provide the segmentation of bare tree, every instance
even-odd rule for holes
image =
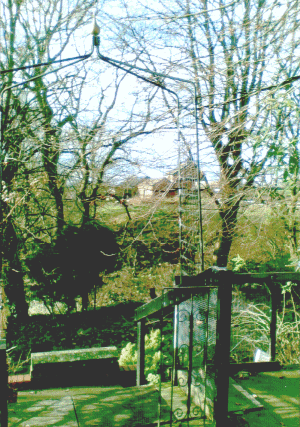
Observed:
[[[270,118],[270,113],[265,106],[264,99],[280,87],[289,85],[297,79],[298,63],[296,52],[299,47],[299,34],[296,21],[299,17],[299,5],[297,0],[285,3],[253,0],[240,0],[233,2],[223,0],[215,1],[205,0],[201,1],[181,0],[172,2],[156,1],[155,7],[141,0],[138,12],[126,5],[123,41],[128,43],[128,53],[139,50],[139,63],[154,65],[156,70],[192,80],[197,87],[200,120],[202,128],[201,139],[201,152],[210,147],[209,153],[215,157],[215,163],[210,171],[205,167],[206,159],[202,156],[201,160],[203,171],[217,173],[220,184],[220,191],[216,195],[207,180],[207,192],[214,200],[220,219],[220,227],[215,236],[214,260],[220,266],[226,266],[236,229],[240,204],[246,193],[265,172],[274,153],[271,146],[262,148],[258,142],[265,124]],[[192,114],[190,88],[183,83],[176,88],[181,98],[183,107]],[[289,65],[289,75],[285,73]]]
[[[53,61],[87,52],[83,44],[78,41],[86,24],[91,18],[90,8],[95,3],[79,0],[71,4],[64,0],[47,0],[33,5],[27,2],[8,2],[3,8],[1,23],[3,47],[0,53],[0,70],[8,70],[24,65],[23,71],[1,74],[3,91],[2,155],[5,207],[5,217],[10,225],[6,232],[15,230],[14,236],[19,245],[18,251],[9,251],[19,259],[8,268],[19,271],[21,279],[19,284],[22,288],[22,277],[20,256],[26,257],[40,245],[48,244],[55,249],[59,237],[63,234],[67,224],[73,221],[74,225],[84,229],[91,220],[97,219],[97,203],[107,196],[108,187],[103,186],[113,168],[132,161],[126,150],[142,136],[153,132],[158,126],[155,119],[158,113],[153,113],[153,102],[158,88],[146,90],[132,81],[124,88],[125,73],[99,65],[96,57],[82,62],[75,60],[66,66],[62,63],[58,71]],[[71,192],[78,209],[78,218],[71,217],[67,199]],[[119,26],[111,21],[113,28],[109,34],[118,43]],[[42,64],[36,68],[28,70],[26,65]],[[102,27],[106,26],[104,18]],[[24,81],[29,82],[19,86]]]

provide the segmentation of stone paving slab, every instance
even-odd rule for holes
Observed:
[[[29,399],[21,399],[21,401],[14,405],[9,405],[9,426],[29,427],[48,426],[61,426],[78,427],[72,397],[68,396],[65,396],[58,399],[39,399],[31,400],[29,395]]]
[[[78,395],[73,397],[80,427],[81,426],[92,426],[115,427],[131,426],[135,427],[156,422],[158,418],[157,410],[158,406],[158,392],[154,386],[140,386],[142,387],[122,388],[118,388],[114,387],[103,389],[99,400],[99,395],[88,394],[84,395]]]
[[[55,390],[47,390],[32,392],[20,392],[18,396],[18,402],[14,404],[9,404],[9,427],[31,427],[35,426],[76,427],[90,426],[117,427],[136,427],[147,424],[156,422],[158,417],[157,413],[158,403],[158,391],[152,386],[142,386],[129,388],[115,387],[89,387]]]
[[[124,388],[118,386],[114,387],[79,387],[67,389],[59,389],[25,392],[19,392],[18,403],[10,406],[10,412],[9,427],[52,426],[94,426],[115,427],[155,425],[158,419],[158,391],[154,386],[148,386]],[[178,410],[182,409],[183,418],[186,411],[186,395],[180,388],[176,387],[174,397],[173,416],[178,415],[181,423],[185,425]],[[167,383],[162,391],[162,405],[161,420],[167,422],[170,418],[169,406],[170,394],[170,388]],[[197,419],[190,421],[190,425],[204,425],[203,419]],[[241,400],[239,409],[243,408]],[[207,420],[205,425],[211,425]]]

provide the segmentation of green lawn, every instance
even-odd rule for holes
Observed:
[[[136,427],[155,423],[158,417],[158,392],[155,387],[149,386],[123,388],[119,386],[113,387],[75,387],[68,389],[56,389],[18,392],[18,403],[9,405],[9,427],[50,426],[60,427],[67,426],[71,427],[86,426],[123,427],[128,426]],[[232,413],[227,425],[231,427],[299,427],[299,388],[300,370],[287,370],[278,372],[261,373],[243,380],[239,379],[236,380],[242,387],[263,404],[263,408],[258,410],[252,407],[243,404],[245,399],[237,394],[231,394],[234,413]],[[169,390],[163,389],[163,398],[162,403],[163,419],[168,420],[168,396],[164,396]],[[203,425],[201,420],[195,420],[193,425]],[[181,396],[180,404],[185,403],[185,396]]]

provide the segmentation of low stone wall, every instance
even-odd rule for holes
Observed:
[[[113,347],[97,347],[85,349],[79,349],[67,350],[44,352],[31,353],[31,372],[36,365],[47,363],[66,362],[70,362],[86,360],[94,360],[115,358],[119,358],[119,353],[116,347],[112,346]]]
[[[119,376],[119,369],[118,362],[119,352],[116,347],[98,347],[100,348],[80,349],[59,351],[31,353],[31,384],[35,387],[40,387],[44,388],[58,386],[91,385],[111,385],[118,384]]]

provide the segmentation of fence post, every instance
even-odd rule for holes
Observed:
[[[137,372],[136,385],[138,386],[143,385],[146,383],[145,378],[145,319],[140,319],[142,320],[138,321],[137,328],[137,335],[138,333],[137,340],[138,347],[137,352]]]
[[[173,340],[173,358],[172,385],[174,386],[178,386],[177,372],[178,368],[178,321],[179,321],[178,317],[179,315],[178,304],[176,304],[174,308],[174,319]]]
[[[230,356],[230,343],[231,321],[232,279],[226,271],[222,274],[218,274],[218,294],[217,317],[216,343],[215,358],[216,380],[216,397],[214,407],[214,416],[216,423],[216,427],[223,427],[226,423],[228,412],[228,400],[229,378]]]
[[[274,283],[273,284],[272,277],[271,278],[271,282],[268,283],[270,291],[271,291],[271,302],[272,310],[271,314],[270,331],[270,351],[271,361],[275,362],[276,360],[276,340],[277,318],[277,311],[281,295],[280,289],[278,284]]]
[[[8,410],[7,406],[8,388],[7,390],[8,384],[7,386],[8,379],[7,375],[6,352],[6,340],[4,339],[0,339],[0,405],[1,415],[0,426],[3,427],[7,427],[8,423]]]

